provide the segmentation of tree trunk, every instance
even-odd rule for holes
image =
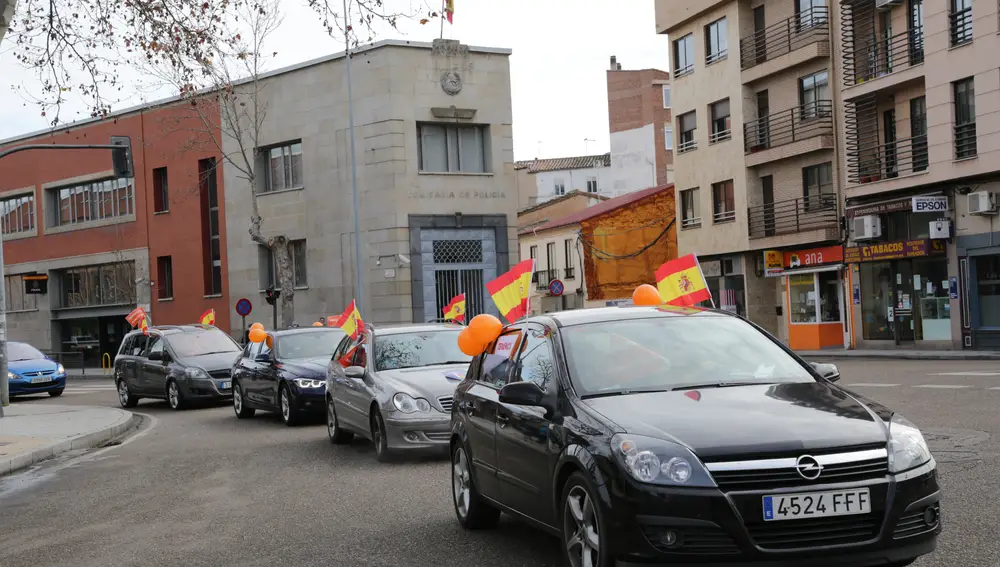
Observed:
[[[0,0],[0,41],[1,43],[8,29],[10,22],[13,20],[15,8],[17,4],[17,0]]]
[[[290,328],[294,322],[294,274],[287,237],[283,236],[277,236],[270,239],[269,243],[275,262],[275,271],[276,287],[281,290],[280,299],[280,321],[281,328]]]

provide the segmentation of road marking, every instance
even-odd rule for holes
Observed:
[[[918,388],[937,389],[960,389],[971,388],[971,385],[958,385],[953,384],[949,385],[916,385],[912,387]]]
[[[930,376],[982,376],[986,377],[993,376],[1000,376],[1000,371],[968,371],[966,372],[957,372],[941,373],[937,373],[927,374]]]
[[[857,387],[895,387],[900,386],[900,384],[886,383],[855,383],[851,384],[848,384],[848,386]]]
[[[990,390],[1000,390],[1000,387],[990,387],[992,388],[987,388]]]

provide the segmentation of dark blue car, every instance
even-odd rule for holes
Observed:
[[[46,393],[53,397],[61,395],[65,389],[66,381],[66,374],[63,365],[56,362],[37,349],[26,343],[18,342],[8,342],[8,370],[9,392],[10,396],[28,395]]]

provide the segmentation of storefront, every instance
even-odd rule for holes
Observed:
[[[701,259],[700,264],[715,307],[743,316],[747,316],[746,297],[746,286],[742,256],[730,256],[711,259]],[[711,302],[704,302],[702,306],[711,306]]]
[[[785,321],[789,346],[794,350],[818,350],[826,348],[843,348],[845,343],[846,313],[843,272],[844,250],[841,245],[825,247],[786,251],[764,251],[765,275],[772,278],[781,276],[785,290],[782,310],[786,313]]]
[[[962,274],[962,294],[965,298],[962,304],[962,313],[963,345],[967,348],[986,350],[1000,350],[1000,246],[985,246],[988,242],[976,242],[992,235],[980,235],[969,236],[965,242],[959,242],[960,252],[964,252],[967,256],[961,258],[959,263]],[[975,248],[961,248],[968,242],[985,245]],[[992,234],[994,243],[1000,243],[1000,232]]]

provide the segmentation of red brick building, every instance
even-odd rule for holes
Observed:
[[[658,69],[624,70],[616,57],[612,55],[610,68],[607,73],[608,105],[611,142],[612,168],[616,170],[616,177],[621,178],[621,171],[627,170],[642,174],[644,164],[655,169],[655,179],[636,179],[628,182],[632,190],[672,182],[673,147],[673,131],[670,107],[669,73]]]
[[[124,316],[137,305],[147,306],[154,324],[194,323],[206,309],[215,308],[219,328],[229,329],[229,305],[221,157],[202,121],[186,104],[174,103],[124,112],[107,119],[80,122],[46,132],[0,141],[0,150],[23,144],[108,144],[112,135],[131,138],[135,170],[134,179],[114,179],[109,150],[28,150],[0,159],[0,219],[4,248],[4,279],[9,337],[52,352],[84,352],[87,365],[96,366],[105,352],[113,358],[123,335],[130,329]],[[26,293],[25,275],[35,282],[47,275],[45,293]]]

